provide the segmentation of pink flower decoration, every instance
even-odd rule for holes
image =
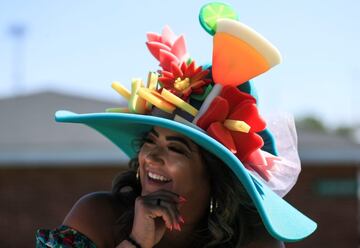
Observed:
[[[171,65],[173,62],[179,65],[183,62],[187,60],[189,56],[188,56],[186,48],[185,40],[183,35],[177,37],[170,28],[169,26],[165,26],[161,35],[154,33],[147,33],[147,40],[146,44],[149,50],[154,57],[159,61],[162,68],[167,71],[171,71]]]

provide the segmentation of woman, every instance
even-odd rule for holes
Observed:
[[[87,195],[80,199],[66,217],[61,228],[64,235],[56,240],[49,240],[48,232],[47,242],[67,243],[66,239],[78,239],[80,244],[85,244],[89,247],[133,247],[130,238],[143,247],[208,247],[251,247],[284,247],[282,242],[276,240],[267,233],[250,198],[234,175],[223,162],[191,141],[185,136],[165,128],[155,127],[142,141],[137,159],[133,159],[130,164],[130,170],[119,175],[114,182],[112,192],[100,192]],[[70,242],[69,247],[82,247]],[[39,243],[38,247],[46,247]]]
[[[80,199],[66,217],[62,226],[54,230],[39,230],[37,234],[37,247],[144,247],[283,247],[283,241],[298,241],[310,235],[316,228],[316,224],[282,199],[295,183],[299,172],[299,163],[294,163],[279,156],[274,139],[257,109],[257,101],[252,84],[248,80],[276,65],[281,59],[279,52],[268,41],[251,29],[235,20],[221,18],[212,26],[201,16],[210,5],[212,14],[217,9],[230,8],[222,3],[210,3],[202,8],[199,18],[206,30],[214,36],[213,66],[197,66],[186,50],[184,38],[173,33],[169,27],[165,27],[161,35],[149,33],[147,45],[150,51],[159,62],[162,69],[155,73],[150,72],[146,87],[138,80],[133,80],[131,91],[116,82],[112,87],[129,101],[127,108],[109,109],[111,113],[77,114],[66,111],[58,111],[55,119],[60,122],[84,123],[98,131],[109,139],[131,158],[130,170],[120,175],[114,182],[112,192],[95,193],[87,195]]]
[[[133,247],[128,238],[130,237],[142,247],[205,247],[211,243],[216,247],[237,247],[249,243],[258,247],[265,242],[266,247],[282,247],[279,242],[272,238],[264,231],[259,217],[251,203],[249,197],[230,171],[225,166],[221,167],[222,162],[212,155],[199,147],[188,138],[168,129],[155,127],[145,138],[139,152],[138,159],[131,162],[132,170],[120,175],[114,185],[112,194],[108,193],[97,193],[86,196],[77,203],[66,218],[63,224],[79,231],[85,235],[99,247]],[[210,198],[216,199],[217,204],[210,209]],[[140,177],[136,178],[137,171]]]

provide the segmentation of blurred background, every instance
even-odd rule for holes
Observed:
[[[66,214],[79,197],[89,192],[109,190],[114,176],[126,167],[127,158],[114,146],[102,136],[87,128],[69,124],[56,124],[53,119],[54,111],[61,109],[68,109],[78,113],[93,112],[103,112],[106,108],[120,106],[124,100],[110,88],[111,82],[117,80],[129,88],[132,77],[146,78],[149,70],[158,70],[158,64],[145,47],[146,31],[160,33],[164,25],[168,24],[176,34],[185,34],[188,50],[198,64],[211,63],[212,49],[212,37],[203,30],[198,21],[198,13],[202,5],[209,1],[124,1],[120,0],[90,1],[0,0],[0,247],[34,247],[34,234],[37,228],[53,228],[60,224]],[[318,223],[318,230],[306,240],[286,247],[359,247],[360,239],[360,97],[359,50],[360,36],[358,27],[360,2],[355,0],[303,1],[272,0],[228,1],[238,11],[240,20],[263,35],[279,49],[283,56],[283,63],[264,74],[252,80],[258,90],[260,110],[266,115],[278,114],[290,120],[295,116],[302,170],[297,184],[285,198]]]

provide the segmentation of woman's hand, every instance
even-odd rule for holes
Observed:
[[[174,229],[181,232],[180,223],[185,223],[179,212],[179,204],[185,202],[186,199],[172,192],[165,190],[158,190],[160,191],[153,192],[147,195],[137,197],[135,204],[135,209],[133,227],[130,236],[144,248],[152,247],[160,241],[164,234],[167,228],[172,231]]]

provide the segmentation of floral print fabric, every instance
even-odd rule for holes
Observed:
[[[96,245],[88,238],[83,234],[75,230],[70,227],[62,225],[62,226],[52,230],[45,229],[41,229],[37,230],[36,235],[36,248],[92,248],[96,248]]]

